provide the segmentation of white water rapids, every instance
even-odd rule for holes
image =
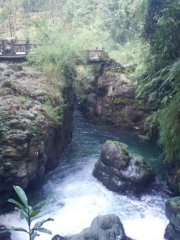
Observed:
[[[54,233],[53,235],[58,234],[64,236],[72,235],[81,231],[85,228],[90,226],[92,220],[98,215],[113,213],[119,216],[123,224],[127,236],[137,240],[163,240],[164,230],[168,223],[164,211],[164,199],[159,192],[143,195],[141,199],[131,198],[111,192],[107,189],[91,175],[94,165],[98,158],[102,144],[107,139],[126,141],[120,138],[116,130],[109,130],[104,134],[104,128],[96,127],[81,122],[76,128],[72,144],[69,147],[63,154],[62,158],[62,162],[58,168],[47,174],[45,183],[42,189],[30,194],[30,200],[32,205],[43,199],[51,197],[53,199],[52,202],[42,208],[43,215],[37,221],[49,217],[54,218],[54,222],[48,222],[43,225]],[[26,223],[16,211],[12,213],[0,216],[0,224],[6,225],[10,225],[18,227],[26,227]],[[26,233],[12,232],[12,240],[27,240]],[[36,240],[49,240],[53,237],[46,234],[42,234]],[[133,145],[134,139],[127,145]]]

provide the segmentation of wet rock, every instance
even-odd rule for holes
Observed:
[[[176,198],[172,198],[166,201],[165,206],[165,210],[166,216],[171,223],[173,224],[176,229],[180,231],[180,197],[174,197]]]
[[[63,240],[68,239],[59,235],[55,235],[52,239],[53,240]]]
[[[27,101],[25,104],[26,109],[29,110],[35,106],[35,105],[39,105],[39,102],[37,101]]]
[[[100,69],[99,77],[96,77],[94,81],[86,81],[91,86],[87,87],[85,84],[84,90],[84,94],[81,99],[81,94],[79,97],[79,108],[82,113],[84,117],[91,121],[93,120],[94,122],[101,121],[107,124],[113,125],[119,128],[126,129],[133,129],[142,132],[144,127],[143,123],[146,117],[148,116],[149,108],[142,99],[137,99],[135,96],[135,92],[137,88],[137,83],[132,81],[128,78],[124,68],[119,72],[113,72],[106,66],[102,72]],[[87,91],[87,89],[91,89],[91,91]],[[128,70],[128,65],[126,69]]]
[[[180,183],[179,185],[180,179],[180,161],[179,157],[174,156],[173,159],[174,160],[168,161],[164,160],[164,164],[167,175],[167,180],[168,184],[172,190],[177,194],[175,195],[179,195],[180,191]]]
[[[165,210],[166,216],[170,222],[167,227],[165,231],[165,236],[164,234],[165,239],[170,240],[180,240],[180,197],[174,197],[176,198],[172,198],[166,201],[165,206]]]
[[[23,70],[23,67],[21,65],[17,64],[9,64],[7,68],[8,69],[15,71],[13,72],[18,72]]]
[[[14,74],[14,71],[10,70],[7,70],[7,69],[3,71],[2,76],[6,76],[9,77]]]
[[[149,184],[154,180],[154,174],[150,168],[149,168],[144,160],[141,156],[137,155],[130,155],[125,144],[119,142],[113,141],[107,141],[103,146],[101,151],[101,155],[99,160],[96,164],[93,173],[94,176],[100,181],[109,189],[116,192],[131,193],[139,193]]]
[[[0,85],[1,88],[10,87],[12,86],[12,82],[9,80],[6,79],[2,81]]]
[[[19,79],[26,76],[25,72],[23,71],[19,71],[21,72],[15,72],[13,76],[15,78]]]
[[[9,197],[10,199],[10,196],[12,192],[11,190],[9,191],[1,191],[1,186],[0,188],[0,205],[4,204],[7,200]]]
[[[4,71],[7,67],[7,64],[3,63],[0,63],[0,71]]]
[[[3,240],[11,240],[11,233],[7,230],[0,230],[0,239]],[[0,228],[5,226],[0,225]]]
[[[0,77],[0,84],[4,81],[7,79],[4,77]]]
[[[102,216],[98,216],[93,220],[91,225],[90,227],[83,230],[82,232],[71,237],[70,236],[70,240],[129,240],[129,239],[126,235],[122,224],[120,220],[117,216],[113,214],[109,214],[109,215]]]
[[[21,159],[21,156],[15,148],[10,146],[7,146],[4,150],[2,154],[3,157],[7,159],[8,158],[10,158],[14,160],[15,161],[17,161]]]
[[[166,240],[180,240],[180,232],[176,230],[173,224],[171,223],[170,222],[166,228],[165,232],[164,237]]]
[[[42,103],[43,102],[45,101],[45,97],[47,96],[47,92],[42,90],[36,90],[34,93],[34,94],[38,101]]]

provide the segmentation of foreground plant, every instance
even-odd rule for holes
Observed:
[[[49,202],[49,199],[43,201],[37,204],[33,207],[29,206],[28,204],[28,200],[26,195],[22,188],[18,186],[13,186],[17,194],[21,201],[22,202],[19,202],[13,199],[9,199],[8,201],[16,205],[21,214],[23,215],[26,221],[28,226],[28,230],[27,230],[23,228],[18,228],[10,226],[1,227],[0,230],[8,230],[24,232],[28,234],[29,236],[29,240],[33,240],[40,235],[36,232],[41,232],[46,233],[51,235],[52,233],[52,232],[42,227],[43,224],[48,221],[53,221],[53,219],[51,218],[46,219],[36,223],[33,228],[32,226],[31,228],[31,224],[34,217],[38,215],[41,211],[40,209],[37,209],[46,203]]]

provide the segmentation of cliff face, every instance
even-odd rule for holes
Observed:
[[[74,96],[73,90],[71,86],[62,88],[61,84],[52,80],[47,79],[40,73],[36,71],[31,67],[14,64],[3,64],[0,64],[0,152],[0,198],[2,202],[6,198],[11,191],[13,185],[18,185],[25,189],[30,183],[36,186],[42,181],[45,170],[52,169],[58,165],[59,161],[59,155],[66,145],[70,142],[72,134],[72,128]]]
[[[125,68],[118,72],[112,72],[105,68],[100,76],[93,79],[89,79],[89,83],[90,87],[86,91],[86,97],[80,100],[79,107],[85,117],[89,119],[94,119],[94,121],[102,121],[120,128],[139,129],[143,128],[144,119],[148,116],[148,108],[142,99],[135,99],[135,92],[137,87],[137,83],[130,81],[125,73]]]
[[[180,192],[180,183],[179,185],[180,181],[180,159],[178,158],[174,158],[174,159],[169,162],[168,162],[165,160],[164,162],[165,168],[167,175],[167,181],[170,187],[174,192],[179,194]]]

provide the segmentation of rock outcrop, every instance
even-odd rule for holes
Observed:
[[[140,193],[148,184],[152,182],[154,178],[154,174],[150,168],[149,168],[144,160],[141,156],[137,155],[130,155],[127,150],[127,146],[121,142],[113,141],[107,141],[103,146],[101,152],[100,158],[96,164],[93,173],[94,176],[100,181],[109,189],[116,192],[131,193]]]
[[[97,121],[101,121],[107,124],[113,125],[119,128],[126,129],[143,129],[143,124],[145,119],[148,115],[149,110],[145,103],[142,99],[135,99],[135,92],[137,88],[137,82],[133,82],[128,78],[126,73],[129,67],[128,66],[118,70],[121,72],[113,72],[110,67],[106,67],[100,71],[99,76],[89,78],[86,85],[84,89],[85,96],[80,97],[79,103],[79,107],[84,117],[91,120]],[[86,86],[89,84],[89,87]]]
[[[165,206],[165,210],[166,216],[170,222],[167,227],[165,231],[165,233],[164,238],[168,240],[180,240],[180,197],[177,197],[170,199],[166,201]]]
[[[98,216],[93,220],[91,225],[90,227],[85,229],[80,233],[73,236],[68,239],[73,240],[130,240],[126,235],[122,224],[120,220],[117,216],[113,214],[109,214],[109,215],[102,216]]]
[[[11,191],[13,185],[18,185],[25,189],[31,182],[36,188],[43,178],[45,170],[50,170],[57,166],[59,162],[59,156],[61,152],[70,141],[72,134],[72,118],[74,99],[74,94],[71,86],[66,86],[63,90],[58,81],[51,81],[45,78],[41,73],[36,71],[31,67],[27,65],[7,64],[4,63],[0,65],[0,153],[0,202],[6,199]]]
[[[179,185],[180,179],[180,159],[177,157],[173,157],[173,159],[169,161],[165,160],[164,161],[165,171],[166,169],[167,174],[167,178],[168,184],[173,191],[179,194],[180,192],[180,183]]]
[[[59,235],[55,235],[52,239],[53,240],[66,240],[68,238],[65,238]]]

